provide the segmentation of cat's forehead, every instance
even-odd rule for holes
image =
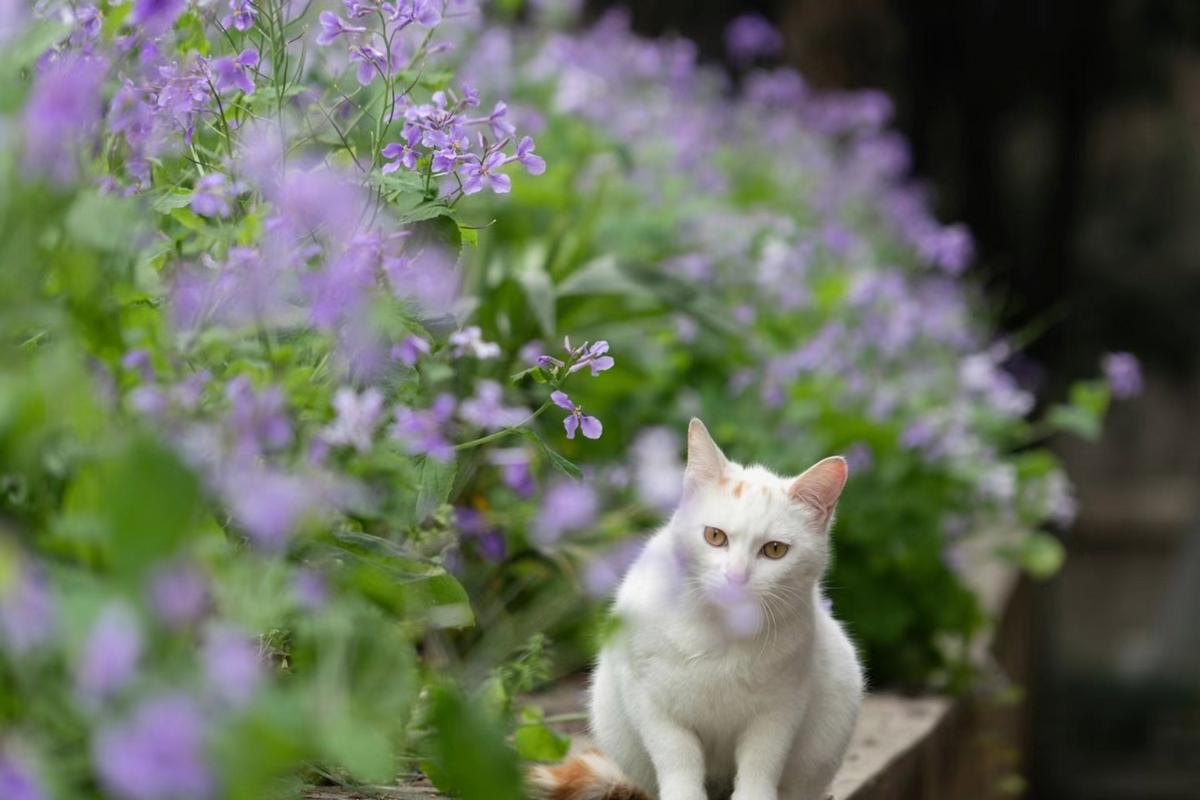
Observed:
[[[705,487],[700,498],[704,513],[713,518],[707,524],[721,524],[735,528],[745,526],[758,527],[783,517],[791,517],[803,513],[788,496],[788,482],[765,468],[757,466],[745,467],[731,465],[722,476]]]

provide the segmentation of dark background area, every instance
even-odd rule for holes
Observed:
[[[739,13],[758,11],[780,27],[786,42],[783,62],[799,67],[810,85],[828,88],[883,88],[897,102],[896,124],[912,142],[916,175],[931,185],[941,218],[967,222],[978,240],[980,275],[1007,331],[1035,334],[1027,348],[1043,398],[1059,398],[1070,380],[1095,375],[1103,352],[1129,349],[1143,361],[1147,389],[1141,397],[1113,408],[1102,443],[1056,442],[1077,486],[1082,514],[1064,537],[1070,556],[1060,576],[1037,587],[1036,670],[1028,693],[1033,722],[1024,763],[1029,797],[1059,800],[1194,800],[1200,797],[1200,389],[1196,378],[1200,348],[1200,0],[761,0],[642,0],[630,4],[591,1],[590,15],[610,5],[627,5],[636,29],[646,34],[681,33],[697,42],[705,59],[722,59],[724,26]]]

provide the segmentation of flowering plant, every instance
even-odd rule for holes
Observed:
[[[844,505],[832,593],[881,680],[948,681],[962,660],[946,639],[968,637],[981,617],[955,570],[955,536],[982,523],[1033,528],[1071,513],[1069,486],[1047,453],[1023,448],[1050,429],[1095,435],[1109,390],[1088,382],[1036,424],[1026,419],[1033,400],[1005,368],[1015,353],[976,321],[979,300],[959,277],[972,252],[965,229],[938,224],[908,180],[904,144],[886,129],[887,101],[877,94],[816,95],[791,71],[752,71],[759,47],[778,48],[773,31],[748,23],[730,33],[744,82],[737,93],[684,42],[640,40],[615,16],[578,35],[554,29],[562,9],[531,3],[529,26],[492,19],[462,0],[347,0],[338,7],[275,0],[0,3],[0,482],[0,784],[6,797],[209,798],[293,794],[305,783],[381,783],[419,767],[441,787],[480,800],[521,796],[515,757],[556,758],[566,744],[519,694],[589,656],[597,606],[637,547],[629,536],[672,506],[679,484],[678,426],[693,413],[707,417],[734,454],[785,466],[844,449],[858,474]],[[1036,571],[1054,568],[1054,539],[1031,532],[1011,554]],[[1105,364],[1115,390],[1137,391],[1136,363],[1121,355]]]

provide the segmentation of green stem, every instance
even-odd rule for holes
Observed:
[[[543,413],[553,404],[548,399],[541,406],[525,419],[516,425],[508,427],[476,439],[456,445],[455,450],[466,450],[495,441],[518,431]]]

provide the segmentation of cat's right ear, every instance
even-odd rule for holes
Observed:
[[[687,443],[687,463],[685,473],[685,484],[696,485],[717,482],[724,474],[727,467],[727,459],[713,440],[704,424],[697,418],[692,418],[689,424]]]

